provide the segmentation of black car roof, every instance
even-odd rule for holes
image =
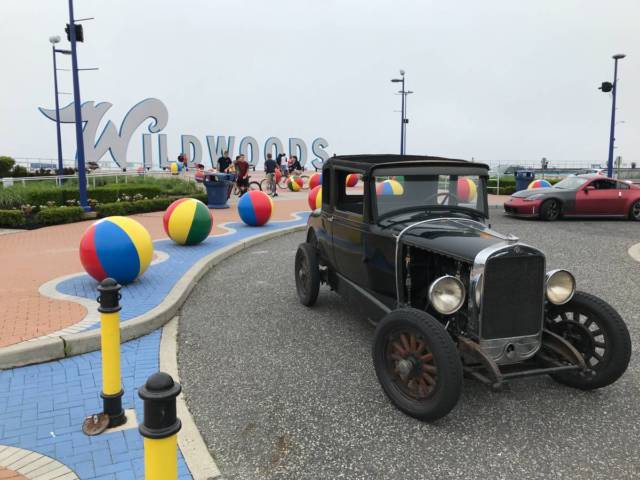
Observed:
[[[326,160],[325,164],[329,166],[333,165],[360,170],[367,171],[376,166],[385,165],[404,164],[408,166],[416,163],[425,164],[431,166],[475,166],[489,170],[487,165],[482,163],[470,162],[466,160],[433,156],[419,155],[378,154],[360,154],[358,155],[349,155],[333,156]]]

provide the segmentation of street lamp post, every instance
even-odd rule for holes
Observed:
[[[613,173],[613,154],[615,139],[615,120],[616,104],[617,82],[617,76],[618,60],[625,58],[626,54],[616,54],[611,57],[614,59],[614,72],[613,83],[603,82],[600,88],[603,92],[612,91],[612,106],[610,130],[609,149],[608,153],[607,172],[607,177],[612,177]]]
[[[400,93],[402,97],[401,110],[401,126],[400,149],[400,154],[403,155],[405,154],[406,146],[406,124],[408,123],[408,119],[406,117],[406,96],[414,92],[405,90],[405,70],[400,70],[401,78],[397,78],[391,79],[391,82],[396,83],[401,83],[401,89]]]
[[[63,161],[61,139],[61,133],[59,113],[59,95],[57,77],[57,72],[56,53],[70,54],[70,51],[66,50],[56,49],[56,44],[60,42],[60,36],[52,36],[48,38],[52,46],[53,67],[54,79],[55,107],[56,111],[56,122],[57,144],[58,172],[59,175],[63,175]]]
[[[81,112],[81,101],[79,84],[77,54],[76,43],[76,26],[74,18],[73,5],[73,0],[69,0],[69,37],[71,45],[72,69],[75,121],[77,152],[77,160],[80,206],[86,211],[91,210],[88,204],[87,191],[87,184],[85,166],[85,156],[83,136],[83,124]]]

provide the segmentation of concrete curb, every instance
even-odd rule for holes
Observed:
[[[178,435],[178,443],[183,456],[192,476],[193,480],[210,480],[220,478],[221,474],[207,446],[198,429],[185,401],[185,394],[183,390],[183,394],[178,396],[176,400],[177,417],[182,421],[182,428]],[[177,359],[177,334],[179,318],[177,315],[163,327],[160,347],[160,370],[169,374],[176,382],[180,382]]]
[[[639,243],[632,245],[628,250],[628,254],[630,255],[632,259],[638,262],[640,262],[640,243]]]
[[[211,268],[230,256],[245,248],[282,235],[307,229],[306,223],[283,228],[243,240],[216,251],[202,258],[191,267],[180,280],[176,283],[171,291],[160,304],[145,314],[125,322],[121,326],[121,342],[128,341],[149,333],[161,327],[175,316],[193,288],[201,277]],[[0,349],[0,370],[50,361],[94,351],[100,349],[100,329],[65,335],[55,338],[43,338],[25,342]]]

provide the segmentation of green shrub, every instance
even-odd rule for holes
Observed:
[[[17,228],[25,226],[25,218],[23,213],[19,210],[0,210],[0,228]]]
[[[12,170],[11,172],[11,176],[16,177],[24,177],[28,176],[29,173],[26,167],[19,165],[15,165]]]
[[[83,219],[84,215],[84,210],[80,207],[55,207],[42,209],[35,215],[34,223],[41,225],[51,225],[67,223],[71,223]]]
[[[27,201],[25,189],[16,186],[14,187],[0,188],[0,209],[9,209],[18,208],[22,205],[28,203]]]
[[[10,173],[15,164],[15,160],[11,157],[7,156],[0,156],[0,177],[5,177],[9,176]]]

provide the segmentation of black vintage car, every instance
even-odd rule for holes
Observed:
[[[631,344],[627,327],[617,312],[600,298],[576,290],[574,277],[565,270],[546,271],[545,253],[488,227],[487,187],[488,166],[466,161],[424,156],[358,155],[333,157],[322,168],[322,206],[309,217],[306,242],[300,245],[295,256],[295,279],[300,302],[310,307],[317,299],[321,282],[355,302],[367,317],[377,324],[373,347],[373,363],[384,392],[399,409],[421,420],[434,420],[447,415],[456,404],[461,393],[463,374],[498,389],[507,380],[546,373],[559,382],[585,391],[610,385],[624,373],[630,360]],[[360,174],[364,190],[345,186],[347,175]]]

